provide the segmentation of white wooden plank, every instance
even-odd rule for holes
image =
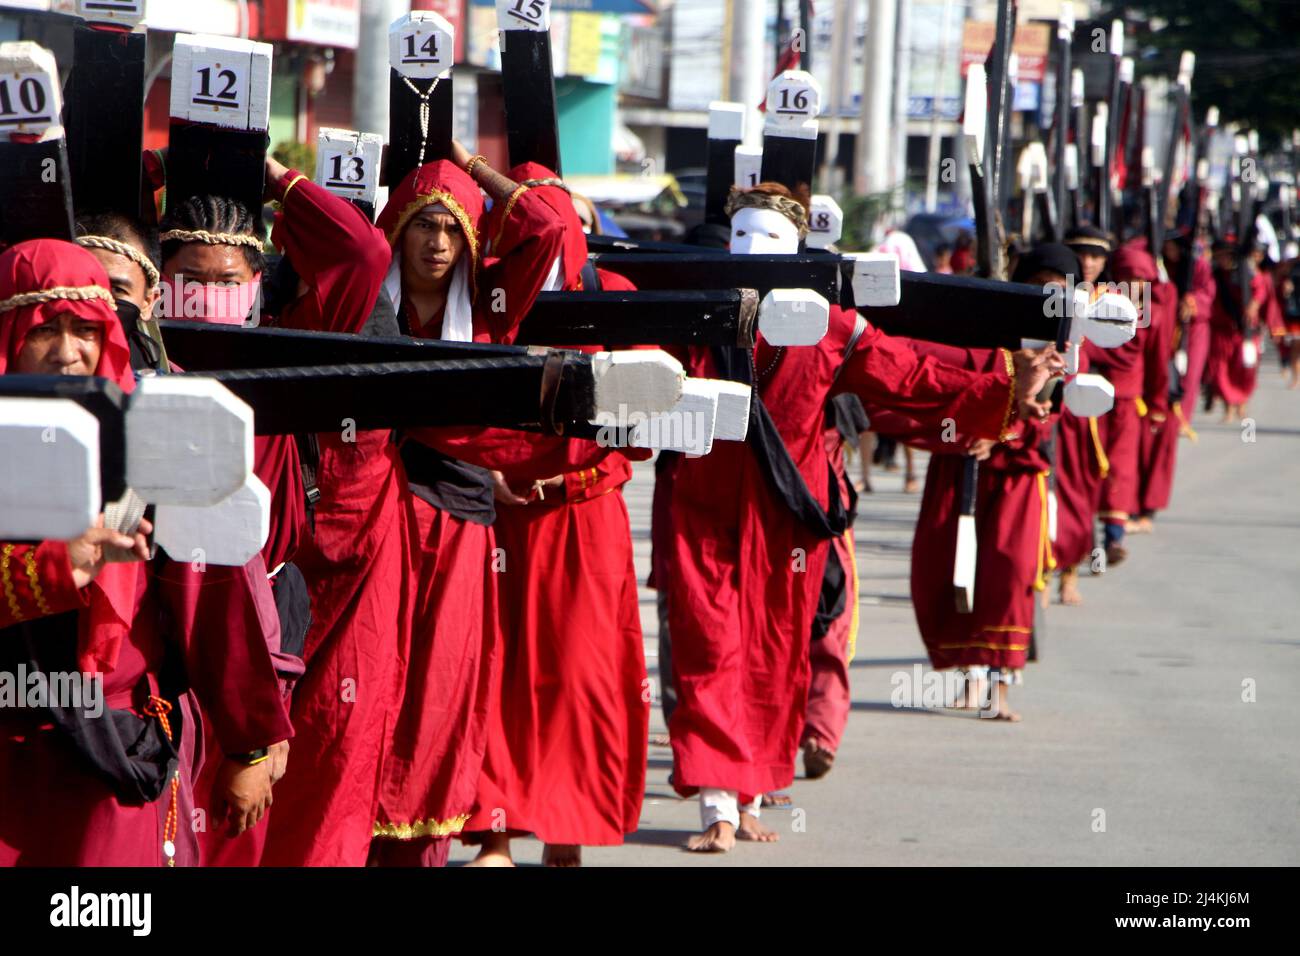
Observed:
[[[179,505],[158,505],[155,511],[155,540],[174,560],[206,565],[239,566],[248,563],[261,549],[268,538],[271,498],[269,490],[254,475],[250,475],[242,487],[218,505],[207,507],[190,507]]]
[[[62,102],[57,67],[53,53],[29,40],[0,43],[0,136],[8,137],[14,134],[34,135],[46,139],[57,139],[64,135],[61,122]]]
[[[254,463],[254,418],[253,409],[214,379],[174,376],[150,376],[141,379],[131,399],[127,414],[127,482],[146,500],[154,504],[209,506],[218,504],[244,485]]]
[[[851,286],[853,291],[855,305],[860,308],[874,306],[896,306],[901,298],[901,284],[898,257],[889,253],[853,253],[849,255],[854,261]]]
[[[680,362],[669,353],[656,349],[603,352],[591,356],[595,380],[597,424],[616,423],[620,417],[624,419],[630,414],[663,412],[673,408],[681,396],[685,374]]]
[[[0,540],[64,540],[76,537],[92,526],[102,504],[99,480],[99,427],[97,418],[71,400],[51,399],[0,398]]]
[[[806,289],[773,289],[760,301],[758,326],[763,338],[772,346],[804,346],[816,344],[826,335],[829,321],[829,305],[826,299],[816,292]]]

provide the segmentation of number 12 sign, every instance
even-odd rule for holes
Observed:
[[[269,95],[272,45],[235,38],[181,34],[177,37],[174,50],[171,115],[175,118],[247,130],[266,130],[269,118]]]

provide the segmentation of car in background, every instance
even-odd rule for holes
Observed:
[[[920,253],[928,268],[933,268],[935,249],[944,244],[955,247],[958,239],[964,233],[973,237],[975,230],[975,224],[971,217],[932,213],[917,213],[909,219],[903,229],[915,242]]]

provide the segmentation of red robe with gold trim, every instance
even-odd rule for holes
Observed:
[[[669,723],[675,758],[674,787],[685,796],[702,787],[725,788],[749,797],[788,786],[792,781],[809,680],[809,638],[826,558],[826,542],[804,527],[776,495],[748,443],[719,442],[708,456],[680,460],[673,485],[673,549],[669,569],[669,613],[678,704]],[[824,406],[832,390],[857,392],[869,414],[878,406],[903,408],[938,431],[947,417],[972,434],[998,436],[1014,411],[1006,368],[982,375],[923,359],[905,345],[869,327],[847,361],[842,358],[856,319],[852,312],[832,306],[828,335],[816,346],[776,350],[760,339],[755,351],[756,385],[792,458],[820,506],[826,507],[829,469],[823,435]],[[691,356],[691,375],[708,376],[715,369],[711,353],[696,349]]]
[[[262,861],[266,866],[364,865],[369,844],[385,729],[396,702],[400,637],[409,626],[410,601],[406,578],[410,562],[405,521],[406,482],[389,431],[346,433],[319,433],[318,500],[313,528],[294,558],[308,583],[313,615],[304,650],[306,669],[294,690],[291,712],[296,731],[285,778],[278,784]],[[383,236],[355,206],[304,178],[282,195],[283,209],[273,234],[308,290],[277,319],[281,328],[358,333],[370,315],[389,264],[390,252]],[[295,445],[293,460],[299,502],[303,495]],[[291,171],[280,184],[281,191],[298,175]]]

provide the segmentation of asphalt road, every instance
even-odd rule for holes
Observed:
[[[1173,502],[1150,537],[1129,537],[1130,561],[1082,584],[1084,607],[1051,606],[1039,662],[1030,665],[1012,701],[1025,719],[1014,725],[940,709],[896,708],[890,702],[893,674],[927,664],[908,596],[909,547],[919,495],[903,495],[899,473],[873,475],[876,493],[862,498],[858,527],[861,615],[850,722],[834,770],[820,781],[796,780],[791,792],[797,812],[767,810],[763,819],[782,833],[775,845],[743,844],[726,856],[699,857],[679,848],[698,827],[697,805],[676,798],[667,784],[671,751],[652,746],[641,827],[622,848],[587,848],[587,865],[725,866],[774,865],[1247,865],[1300,863],[1300,392],[1285,391],[1270,353],[1253,408],[1254,440],[1241,428],[1198,419],[1199,445],[1182,441]],[[643,467],[627,490],[641,581],[648,568],[651,473]],[[648,665],[656,672],[654,592],[641,592]],[[521,865],[540,861],[540,843],[520,839],[514,849]],[[472,851],[456,847],[452,861],[469,860]],[[652,730],[664,730],[657,707]]]

